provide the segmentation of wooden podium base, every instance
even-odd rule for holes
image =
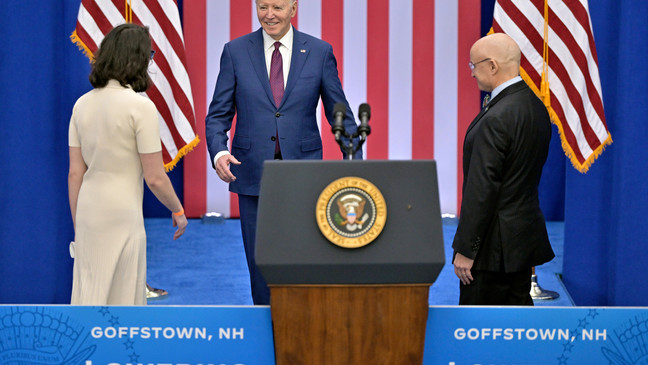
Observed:
[[[402,285],[337,285],[315,286],[305,285],[271,286],[271,309],[275,346],[276,365],[320,365],[340,364],[377,365],[422,364],[428,308],[429,284]]]

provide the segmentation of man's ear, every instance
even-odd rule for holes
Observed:
[[[488,66],[492,75],[496,75],[500,68],[500,67],[497,61],[493,59],[492,59],[488,61]]]

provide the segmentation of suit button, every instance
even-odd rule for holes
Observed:
[[[279,118],[281,115],[278,111],[275,115],[275,117]]]
[[[276,141],[276,136],[272,136],[271,139],[271,141]]]

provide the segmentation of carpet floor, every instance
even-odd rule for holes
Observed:
[[[164,218],[146,218],[145,222],[147,237],[148,282],[152,287],[166,290],[169,294],[149,301],[149,305],[252,305],[249,282],[240,229],[239,219],[205,220],[191,219],[184,235],[176,241],[171,240],[175,229],[171,225],[171,220]],[[548,222],[547,226],[551,243],[557,257],[552,261],[536,268],[538,283],[543,289],[558,292],[559,298],[552,300],[534,300],[535,306],[570,306],[574,305],[561,280],[564,228],[563,222]],[[446,263],[436,281],[430,288],[429,301],[430,305],[441,306],[456,305],[459,297],[459,282],[450,263],[452,254],[451,244],[457,227],[457,219],[443,218],[443,228]]]

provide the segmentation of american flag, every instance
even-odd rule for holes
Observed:
[[[357,119],[357,107],[366,102],[372,107],[371,132],[365,145],[366,159],[408,160],[413,159],[435,159],[437,163],[442,213],[456,214],[460,197],[462,144],[466,128],[480,109],[479,91],[467,65],[470,47],[480,36],[481,0],[299,0],[293,25],[299,30],[331,43],[337,60],[339,73],[348,101]],[[254,0],[192,0],[183,2],[189,66],[194,84],[197,120],[203,121],[214,90],[221,52],[227,41],[259,29]],[[185,209],[191,217],[208,212],[217,212],[234,217],[238,215],[236,196],[228,193],[226,184],[217,177],[205,152],[188,155],[184,165]],[[342,159],[325,117],[321,116],[321,133],[324,138],[324,159]],[[204,124],[198,123],[198,134],[204,133]]]
[[[506,33],[518,43],[522,51],[521,72],[524,79],[545,102],[554,123],[558,127],[565,152],[576,169],[581,172],[587,172],[593,162],[612,141],[605,119],[597,57],[587,0],[497,0],[494,11],[493,31]]]
[[[193,99],[189,75],[187,71],[183,33],[177,4],[175,0],[81,0],[76,26],[71,38],[91,60],[105,35],[114,27],[127,22],[148,26],[153,48],[156,52],[154,60],[149,67],[149,73],[153,83],[145,93],[156,105],[159,115],[163,160],[167,171],[171,170],[183,156],[194,148],[199,142],[198,135],[194,132],[195,122]]]

